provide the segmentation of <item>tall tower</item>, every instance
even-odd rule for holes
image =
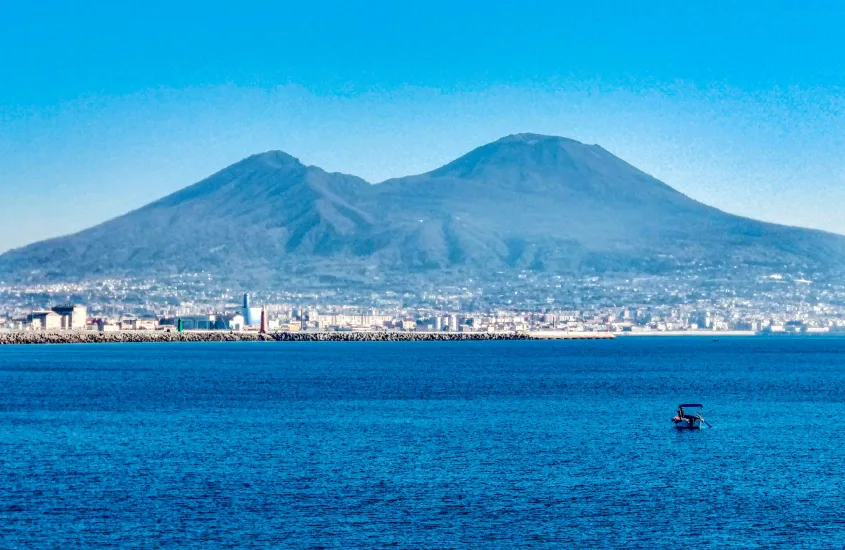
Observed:
[[[262,307],[261,314],[261,316],[260,333],[265,334],[268,332],[268,322],[266,312],[266,308]]]
[[[252,323],[250,305],[249,294],[245,293],[243,300],[243,310],[244,324],[251,327]]]

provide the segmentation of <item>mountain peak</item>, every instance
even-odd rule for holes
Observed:
[[[264,167],[279,167],[291,165],[302,165],[299,159],[280,150],[271,150],[265,152],[254,154],[234,164],[230,168],[242,166],[251,166],[256,165]]]
[[[575,140],[563,137],[529,133],[521,133],[507,136],[482,146],[431,173],[437,176],[444,176],[448,175],[465,177],[474,174],[486,178],[491,176],[491,171],[497,172],[494,179],[502,179],[512,182],[522,179],[521,174],[555,174],[578,167],[603,163],[595,157],[601,152],[594,146],[587,145]]]
[[[260,175],[262,179],[278,171],[291,172],[298,172],[307,168],[295,157],[279,150],[272,150],[249,156],[225,168],[204,181],[217,180],[228,182],[234,179],[242,179],[253,180],[252,175]]]
[[[585,146],[585,144],[573,139],[560,136],[556,136],[532,133],[520,133],[508,135],[490,144],[508,144],[512,143],[517,144],[536,145],[542,143],[562,143],[576,144]]]

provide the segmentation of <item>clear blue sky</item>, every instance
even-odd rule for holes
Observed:
[[[312,1],[304,2],[189,2],[99,3],[5,2],[0,16],[0,250],[85,228],[176,190],[250,154],[280,148],[307,163],[377,181],[432,169],[479,145],[515,132],[548,133],[599,144],[693,197],[738,214],[845,233],[845,41],[845,5],[838,2],[627,2],[464,2]]]

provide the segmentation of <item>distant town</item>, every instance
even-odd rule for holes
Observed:
[[[841,285],[813,280],[802,274],[772,273],[751,279],[733,276],[729,282],[704,273],[700,279],[665,276],[606,280],[595,277],[572,281],[554,276],[527,272],[492,289],[490,284],[474,287],[471,279],[460,284],[409,284],[414,290],[403,292],[370,289],[314,288],[304,292],[232,289],[216,283],[208,274],[181,275],[161,280],[107,279],[87,282],[26,285],[0,285],[0,331],[92,331],[101,332],[174,330],[189,331],[324,331],[531,332],[555,331],[572,333],[655,334],[745,333],[845,334],[845,289]]]

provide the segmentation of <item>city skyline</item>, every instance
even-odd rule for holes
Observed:
[[[208,8],[188,19],[195,6],[168,7],[178,13],[166,20],[156,17],[165,6],[153,4],[142,15],[92,5],[74,10],[56,5],[15,6],[0,27],[1,69],[11,77],[0,92],[0,182],[5,199],[0,207],[0,251],[84,229],[185,187],[248,155],[277,148],[327,170],[356,174],[371,182],[428,171],[475,147],[513,133],[534,131],[598,144],[695,199],[733,213],[769,221],[845,233],[837,207],[845,198],[840,162],[845,122],[843,48],[835,39],[843,8],[821,4],[799,10],[768,6],[766,19],[753,5],[654,6],[639,9],[612,2],[594,6],[534,3],[522,9],[467,3],[456,6],[399,7],[376,2],[355,8],[332,1],[316,6],[244,6],[225,12]],[[49,215],[73,203],[74,216]],[[197,29],[172,23],[195,19]]]

